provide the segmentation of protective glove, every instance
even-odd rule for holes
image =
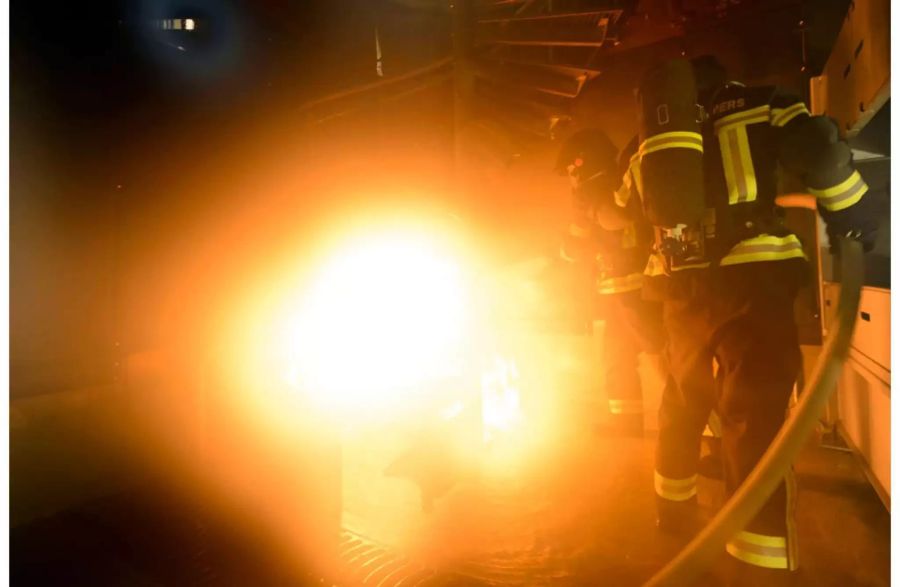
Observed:
[[[827,231],[829,239],[829,252],[834,255],[838,253],[838,237],[850,238],[861,242],[863,247],[863,251],[867,253],[871,251],[875,245],[877,237],[877,230],[871,227],[863,228],[851,228],[843,232],[839,232],[829,226]]]
[[[836,237],[848,237],[860,241],[863,246],[864,252],[869,252],[874,248],[877,237],[880,216],[875,199],[866,194],[857,204],[847,209],[836,212],[830,212],[820,207],[819,211],[826,223],[826,232],[829,238],[829,246],[832,253],[837,241]]]

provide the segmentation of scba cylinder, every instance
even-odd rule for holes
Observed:
[[[695,226],[702,220],[704,210],[703,147],[700,110],[698,103],[696,84],[691,64],[688,60],[678,59],[661,63],[651,68],[644,74],[637,93],[639,117],[640,167],[644,210],[649,221],[657,227],[672,228],[680,225]]]

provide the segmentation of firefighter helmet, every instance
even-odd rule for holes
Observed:
[[[611,176],[615,170],[617,155],[618,151],[606,133],[596,128],[586,128],[576,132],[564,141],[559,153],[555,167],[556,172],[560,174],[567,174],[581,182],[599,174],[603,173]]]

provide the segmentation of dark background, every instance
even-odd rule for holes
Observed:
[[[549,173],[556,144],[544,141],[491,168],[463,198],[450,196],[453,110],[449,83],[394,101],[353,103],[348,112],[310,112],[302,107],[311,99],[378,79],[375,67],[375,29],[380,31],[385,76],[398,75],[451,54],[451,18],[443,3],[349,0],[230,2],[225,0],[100,2],[86,4],[14,2],[11,7],[11,267],[10,345],[12,397],[115,382],[123,356],[193,336],[208,337],[227,306],[226,294],[253,276],[263,261],[310,245],[335,217],[356,215],[377,200],[394,198],[479,220],[483,234],[506,234],[506,249],[519,255],[548,243],[565,213],[565,184]],[[821,72],[849,1],[819,0],[812,2],[748,1],[736,7],[737,17],[721,21],[700,16],[687,24],[688,38],[673,37],[600,56],[604,73],[588,85],[571,107],[576,123],[603,125],[621,146],[633,133],[631,89],[649,58],[664,54],[716,52],[737,77],[753,83],[780,83],[804,92],[807,77]],[[178,16],[197,18],[196,32],[153,30],[148,23]],[[886,239],[873,259],[874,285],[888,285]],[[626,31],[637,42],[654,22],[635,19]],[[802,67],[801,18],[806,29],[806,71]],[[884,144],[885,131],[864,141]],[[666,3],[649,1],[648,15]],[[697,0],[683,6],[714,4]]]
[[[320,173],[335,149],[343,159],[374,160],[394,132],[373,125],[312,127],[300,108],[307,100],[375,79],[375,28],[380,22],[385,75],[394,75],[448,55],[450,42],[447,15],[371,1],[235,2],[208,0],[177,2],[102,1],[86,3],[13,3],[11,10],[11,328],[10,332],[12,397],[111,382],[123,354],[156,346],[191,329],[184,321],[196,317],[190,290],[226,288],[211,275],[238,262],[237,218],[282,201],[295,224],[267,227],[282,237],[307,230],[316,216],[307,209],[325,201],[328,189],[301,188],[297,180],[303,173]],[[198,31],[157,31],[147,25],[155,20],[180,16],[197,18]],[[429,123],[422,139],[439,146],[447,129]],[[327,185],[338,186],[353,174],[333,169]],[[398,132],[411,126],[419,109],[414,108]],[[432,100],[432,113],[446,104]]]

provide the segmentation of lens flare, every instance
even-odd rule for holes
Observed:
[[[426,392],[429,383],[459,376],[462,372],[467,322],[467,290],[461,269],[455,259],[426,238],[414,235],[377,235],[353,241],[324,266],[286,327],[283,342],[286,364],[283,381],[328,407],[365,412],[415,400],[414,395]]]
[[[515,361],[496,356],[490,368],[482,375],[482,412],[483,438],[485,442],[489,442],[499,433],[510,433],[520,421],[522,416],[520,401],[520,392],[518,388],[519,374]]]

